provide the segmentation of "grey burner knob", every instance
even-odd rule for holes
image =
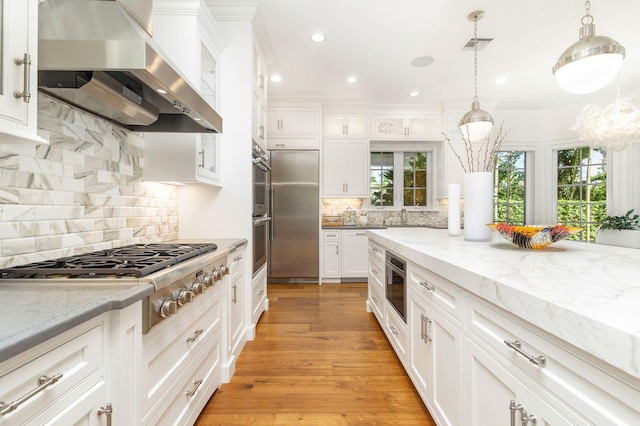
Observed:
[[[194,292],[185,288],[182,288],[177,291],[176,297],[176,301],[178,306],[182,306],[186,303],[192,302],[194,297]]]
[[[195,282],[191,283],[189,290],[192,292],[196,295],[203,293],[205,289],[206,281],[202,282]]]
[[[158,310],[159,315],[163,318],[165,318],[169,316],[177,313],[177,306],[178,308],[177,302],[168,298],[163,298],[165,299],[161,299],[160,304]]]

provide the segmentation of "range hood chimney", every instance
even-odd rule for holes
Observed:
[[[194,89],[155,44],[151,36],[152,0],[46,0],[39,3],[38,88],[43,92],[119,124],[133,131],[146,132],[222,133],[222,119],[203,97]]]

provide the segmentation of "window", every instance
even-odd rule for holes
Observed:
[[[505,222],[510,225],[524,225],[526,222],[526,185],[527,175],[526,171],[527,155],[526,151],[501,151],[497,153],[496,164],[494,171],[494,212],[493,214],[494,222]]]
[[[579,226],[583,228],[582,232],[569,238],[571,239],[589,241],[595,240],[595,231],[606,215],[606,152],[588,147],[581,147],[561,150],[557,150],[557,222],[570,226]]]
[[[370,205],[378,207],[392,207],[401,208],[408,207],[427,208],[431,207],[432,192],[431,151],[405,151],[399,152],[381,151],[379,152],[371,152],[370,173]]]

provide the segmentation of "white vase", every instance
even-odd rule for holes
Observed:
[[[493,217],[492,213],[493,203],[493,177],[491,172],[475,172],[471,173],[466,173],[464,177],[464,239],[470,241],[491,241],[491,229],[486,225],[492,223]]]

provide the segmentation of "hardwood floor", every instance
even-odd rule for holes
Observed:
[[[230,383],[222,385],[210,400],[197,421],[198,426],[221,425],[420,425],[425,426],[436,425],[433,421],[373,315],[365,311],[367,287],[364,283],[335,284],[268,284],[270,310],[264,313],[259,322],[255,340],[247,343],[236,365],[236,371]]]

